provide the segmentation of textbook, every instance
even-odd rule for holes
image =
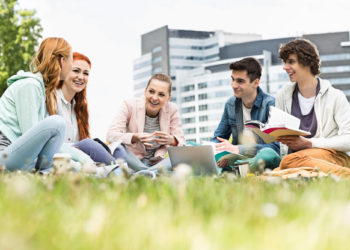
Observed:
[[[217,162],[221,160],[228,160],[228,164],[231,165],[233,165],[236,160],[246,159],[247,157],[243,155],[239,154],[232,153],[227,151],[216,152],[215,149],[215,144],[217,143],[206,141],[205,142],[204,140],[203,145],[211,145],[213,148],[215,157],[215,161]]]
[[[234,165],[234,163],[236,160],[247,159],[247,157],[243,155],[239,154],[232,153],[227,151],[221,151],[223,152],[216,153],[215,156],[215,161],[217,162],[223,160],[228,160],[228,165]]]
[[[270,109],[268,121],[265,125],[262,122],[253,120],[245,122],[245,127],[249,128],[265,141],[265,143],[270,143],[276,141],[277,138],[281,136],[301,136],[310,135],[310,132],[299,129],[300,119],[281,110],[275,107],[271,106]]]

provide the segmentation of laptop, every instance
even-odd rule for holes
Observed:
[[[184,163],[192,167],[193,175],[212,175],[219,174],[218,167],[217,167],[214,155],[214,148],[210,145],[204,145],[202,146],[182,146],[168,147],[168,152],[172,167],[175,167],[180,164]]]

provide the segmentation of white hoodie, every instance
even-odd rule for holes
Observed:
[[[350,151],[350,106],[344,93],[340,90],[333,88],[328,80],[326,80],[319,78],[320,82],[320,90],[315,100],[314,107],[317,123],[317,130],[315,136],[311,139],[312,147],[333,149],[339,151],[346,152]],[[277,95],[276,102],[276,107],[290,114],[292,105],[292,96],[296,83],[286,85]],[[281,144],[281,155],[286,155],[288,149],[285,145]]]

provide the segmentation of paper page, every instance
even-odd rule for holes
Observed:
[[[269,125],[265,127],[283,127],[281,126],[292,128],[299,129],[300,123],[300,119],[281,110],[275,107],[271,106],[270,107],[269,116],[267,124]]]

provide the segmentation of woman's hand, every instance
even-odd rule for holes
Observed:
[[[312,143],[311,140],[301,136],[280,136],[282,137],[278,137],[276,141],[277,141],[286,145],[291,149],[294,151],[298,151],[304,149],[310,148],[312,147]]]
[[[152,147],[152,144],[149,142],[151,142],[155,139],[151,137],[155,134],[145,133],[135,133],[132,138],[131,143],[141,142],[142,143],[147,147]]]
[[[160,145],[165,145],[176,146],[178,143],[177,139],[172,135],[169,134],[165,132],[159,131],[157,131],[153,133],[154,138],[152,139]]]

